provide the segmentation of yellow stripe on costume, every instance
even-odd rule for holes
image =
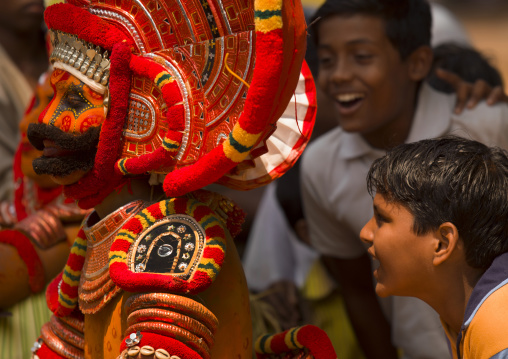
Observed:
[[[263,341],[264,336],[259,337],[256,342],[255,345],[255,351],[258,353],[264,353],[271,354],[274,352],[271,348],[271,342],[273,338],[273,334],[269,336]]]
[[[64,307],[71,309],[75,308],[75,307],[77,303],[77,298],[71,298],[61,291],[59,291],[59,296],[58,300],[60,304]],[[64,302],[60,297],[60,296],[64,298],[65,300]],[[74,304],[69,304],[68,305],[67,301]]]
[[[65,269],[65,271],[69,273],[71,275],[78,277],[81,275],[81,270],[75,271],[71,269],[67,264],[64,269]]]
[[[251,147],[255,145],[259,138],[261,134],[260,133],[256,134],[252,134],[248,132],[242,128],[237,124],[236,124],[233,129],[232,134],[235,140],[239,142],[242,145],[246,147]]]
[[[127,175],[129,173],[126,169],[125,166],[125,162],[126,164],[127,160],[128,159],[124,158],[122,159],[121,159],[116,163],[117,167],[123,175]]]
[[[148,210],[144,210],[146,211],[143,211],[143,213],[147,218],[149,221],[153,223],[156,222],[156,218],[154,217],[153,216]],[[145,227],[146,229],[146,226]]]
[[[62,276],[62,281],[71,286],[78,286],[79,284],[79,277],[81,272],[78,272],[78,280],[73,280],[68,276],[65,273],[65,271],[72,272],[72,271],[68,265],[66,265],[64,269],[64,273]]]
[[[142,217],[138,215],[134,218],[137,218],[139,220],[143,227],[143,229],[146,229],[148,226],[148,222]]]
[[[85,257],[86,255],[86,250],[81,249],[76,246],[72,246],[71,249],[70,253],[80,256]],[[86,244],[85,245],[86,247]]]
[[[303,344],[302,346],[297,340],[297,337],[298,331],[302,328],[300,327],[289,330],[284,337],[284,341],[287,347],[291,349],[303,348]]]
[[[216,274],[216,272],[220,272],[220,267],[215,261],[213,258],[204,258],[200,261],[199,266],[199,270],[203,272],[206,272],[210,278],[215,278]],[[209,266],[209,265],[213,266],[215,269],[215,271],[211,269],[205,269],[201,267],[204,266]]]
[[[270,11],[281,10],[282,6],[282,1],[280,0],[256,0],[255,3],[255,10],[258,11]]]
[[[169,83],[175,82],[174,81],[174,80],[171,75],[171,74],[165,71],[161,72],[155,77],[155,83],[158,88],[162,89],[162,87]]]
[[[180,143],[176,141],[174,141],[166,137],[162,143],[163,148],[167,151],[170,152],[176,152],[178,149],[180,145]],[[174,146],[176,147],[171,147]]]
[[[283,27],[282,17],[278,16],[274,16],[268,19],[255,19],[255,29],[260,32],[265,33],[275,30],[280,29]]]
[[[159,204],[159,208],[161,213],[165,215],[166,215],[167,207],[167,203],[169,202],[165,201],[160,201]]]
[[[226,246],[226,242],[224,238],[218,237],[212,237],[208,239],[207,240],[207,248],[219,248],[223,251],[225,251]],[[220,244],[214,244],[211,242],[217,242]],[[222,247],[221,245],[222,243]]]
[[[123,251],[111,251],[109,254],[109,258],[110,260],[109,265],[114,264],[112,263],[118,262],[125,263],[127,259],[127,256],[125,252]],[[110,259],[114,256],[118,258],[116,258]]]
[[[129,236],[119,234],[119,235],[116,236],[116,239],[121,239],[127,241],[132,244],[134,242],[132,238],[128,237]]]
[[[254,134],[249,133],[236,124],[232,132],[228,138],[223,144],[223,150],[226,157],[232,161],[238,163],[244,160],[249,153],[251,148],[255,145],[262,133]],[[237,144],[234,143],[236,140]],[[233,140],[230,138],[233,137]]]

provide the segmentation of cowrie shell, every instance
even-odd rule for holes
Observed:
[[[135,346],[131,348],[127,351],[128,356],[133,357],[137,356],[140,351],[140,347],[139,346]]]
[[[140,351],[141,354],[146,356],[154,354],[155,351],[153,347],[149,346],[143,346]]]
[[[158,359],[170,359],[170,355],[166,350],[162,349],[157,349],[155,352],[155,357]]]

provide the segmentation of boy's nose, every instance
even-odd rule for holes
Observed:
[[[373,217],[365,224],[360,233],[360,239],[365,243],[372,246],[374,233],[372,230]]]
[[[347,82],[353,79],[353,73],[348,65],[347,61],[337,61],[337,63],[333,72],[332,77],[332,81],[336,83]]]

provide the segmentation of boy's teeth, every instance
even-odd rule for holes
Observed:
[[[362,94],[343,94],[337,96],[337,100],[341,102],[349,102],[355,100],[360,99],[364,97]]]

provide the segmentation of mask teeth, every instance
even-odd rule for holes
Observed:
[[[50,30],[50,38],[53,48],[50,58],[50,62],[61,62],[73,67],[78,70],[89,78],[104,86],[108,86],[110,61],[108,52],[99,47],[84,41],[74,36],[60,31]]]
[[[81,50],[83,46],[83,44],[81,41],[77,40],[76,39],[73,43],[72,47],[74,48],[72,55],[69,60],[69,64],[70,66],[74,66],[78,57],[81,53]]]

